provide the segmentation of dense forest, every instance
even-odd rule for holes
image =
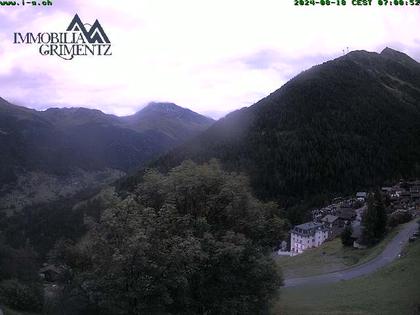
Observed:
[[[195,136],[210,126],[213,120],[171,103],[152,103],[132,116],[120,117],[106,114],[98,110],[83,108],[53,108],[43,111],[38,111],[14,105],[0,98],[0,212],[12,213],[21,211],[24,207],[57,200],[70,197],[86,189],[99,188],[111,183],[129,171],[145,166],[148,162],[161,154]]]
[[[270,301],[277,296],[281,283],[281,275],[271,257],[272,251],[285,236],[289,228],[276,204],[259,202],[252,194],[248,178],[242,175],[225,172],[217,161],[213,160],[200,166],[188,160],[166,174],[162,174],[155,170],[149,170],[134,192],[123,197],[111,192],[99,194],[85,202],[76,204],[40,206],[28,213],[2,219],[1,237],[6,244],[0,245],[0,296],[10,305],[22,310],[42,310],[49,314],[267,314],[270,306]],[[62,272],[59,284],[59,291],[51,298],[43,300],[40,280],[36,272],[44,261],[61,268]],[[22,256],[31,268],[23,269]],[[27,300],[27,304],[20,304],[22,300]]]
[[[54,202],[40,204],[27,207],[21,211],[10,216],[0,213],[0,302],[17,310],[40,311],[44,310],[44,286],[39,274],[41,267],[49,260],[49,256],[57,243],[66,242],[77,243],[90,228],[89,220],[93,221],[98,220],[101,212],[106,206],[107,200],[102,193],[98,194],[98,190],[87,190],[70,198],[60,199]],[[79,200],[88,200],[83,203]]]
[[[38,111],[14,105],[0,98],[0,196],[2,192],[2,185],[15,182],[18,175],[33,171],[64,175],[71,174],[78,168],[88,171],[111,169],[117,169],[125,172],[143,166],[152,159],[190,138],[197,135],[211,125],[213,120],[181,107],[174,104],[160,103],[152,103],[134,115],[123,117],[105,114],[98,110],[93,110],[85,108],[52,108],[45,111]]]
[[[294,223],[304,219],[295,206],[308,207],[328,199],[335,195],[350,193],[380,184],[387,180],[420,176],[420,64],[404,54],[387,48],[381,54],[357,51],[315,67],[300,74],[278,90],[249,108],[232,113],[219,121],[201,135],[157,160],[153,165],[165,171],[187,159],[203,162],[213,158],[219,159],[227,169],[245,172],[250,176],[252,187],[258,197],[264,200],[274,200],[288,209],[289,217]],[[121,190],[129,189],[142,179],[141,173],[121,182]]]

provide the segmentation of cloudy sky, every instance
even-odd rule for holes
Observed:
[[[50,7],[0,7],[0,96],[14,103],[38,109],[78,106],[100,109],[107,113],[122,115],[134,113],[151,101],[170,101],[204,114],[217,118],[235,109],[250,105],[280,87],[288,80],[311,66],[341,56],[343,49],[380,51],[387,46],[400,50],[420,61],[420,7],[355,7],[348,3],[347,7],[296,7],[293,0],[114,0],[52,0],[54,5]],[[13,32],[59,32],[65,30],[76,12],[84,23],[92,23],[98,18],[111,41],[113,57],[76,57],[70,62],[55,56],[41,56],[36,45],[13,45]]]

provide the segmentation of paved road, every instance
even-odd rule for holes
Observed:
[[[401,252],[403,246],[407,243],[409,238],[418,229],[417,219],[410,222],[396,235],[392,241],[390,241],[382,253],[372,260],[356,267],[340,271],[314,276],[300,278],[286,279],[284,282],[284,287],[292,287],[306,285],[313,285],[337,282],[343,280],[347,280],[369,274],[385,266],[395,260]]]

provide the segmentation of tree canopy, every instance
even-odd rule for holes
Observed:
[[[85,297],[84,302],[92,313],[109,314],[263,314],[267,312],[270,300],[275,297],[281,284],[281,276],[270,256],[272,250],[285,235],[286,223],[280,219],[276,205],[272,203],[262,203],[252,196],[247,178],[238,174],[231,174],[224,171],[215,160],[200,166],[188,160],[165,175],[153,170],[147,171],[142,182],[133,194],[128,195],[116,205],[103,212],[100,222],[89,234],[83,245],[76,246],[83,263],[76,259],[64,259],[73,272],[71,280],[72,288]]]
[[[378,190],[375,194],[370,194],[368,200],[368,206],[363,218],[363,224],[364,228],[363,233],[363,239],[364,243],[369,244],[375,243],[381,239],[384,235],[386,231],[387,219],[386,213],[381,194]]]

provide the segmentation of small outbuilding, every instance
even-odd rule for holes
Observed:
[[[357,215],[356,211],[354,209],[350,208],[340,208],[336,215],[338,218],[340,227],[344,227],[344,225],[348,224],[352,221],[356,219]]]
[[[367,200],[367,193],[365,192],[357,192],[356,197],[356,198],[358,201],[362,201],[363,202]]]
[[[63,269],[59,267],[57,267],[53,265],[47,265],[40,269],[39,273],[41,277],[42,278],[46,281],[49,282],[53,282],[58,281],[61,277],[63,273]]]
[[[365,247],[367,246],[362,244],[363,236],[363,226],[358,225],[360,226],[353,227],[353,231],[351,237],[353,240],[353,247],[361,249],[367,248]]]

